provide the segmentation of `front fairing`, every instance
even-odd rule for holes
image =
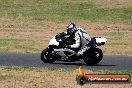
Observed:
[[[50,41],[48,45],[54,45],[59,46],[59,42],[56,40],[55,35]]]
[[[62,33],[60,33],[56,35],[50,40],[49,45],[54,45],[59,46],[59,42],[62,41],[62,40],[65,36],[66,35],[63,31]]]

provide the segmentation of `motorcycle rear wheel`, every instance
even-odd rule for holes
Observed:
[[[41,60],[45,63],[52,63],[56,61],[53,57],[52,59],[52,55],[50,54],[49,53],[48,47],[47,49],[44,49],[41,53]]]
[[[88,65],[95,65],[99,63],[102,59],[103,58],[103,54],[102,50],[98,48],[94,48],[90,55],[88,56],[86,55],[85,59],[84,57],[84,62]]]

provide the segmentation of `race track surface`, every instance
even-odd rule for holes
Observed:
[[[103,70],[107,69],[112,70],[132,70],[132,56],[125,56],[121,55],[123,56],[117,55],[104,55],[104,58],[103,59],[98,65],[94,66],[86,66],[86,65],[83,61],[73,62],[66,62],[56,61],[55,63],[51,64],[43,63],[40,59],[40,54],[36,53],[32,54],[14,53],[1,52],[0,55],[0,66],[23,66],[38,67],[52,67],[65,68],[69,67],[74,68],[78,68],[79,65],[80,67],[80,65],[87,69],[94,70]]]

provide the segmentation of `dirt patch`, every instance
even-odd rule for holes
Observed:
[[[0,31],[1,39],[5,39],[5,40],[0,42],[1,46],[3,46],[2,44],[4,44],[4,48],[6,50],[15,52],[15,50],[18,51],[24,50],[24,52],[40,52],[43,48],[47,47],[49,40],[56,34],[61,32],[66,31],[66,27],[68,23],[69,22],[59,23],[58,21],[58,23],[46,21],[38,21],[40,22],[27,20],[26,22],[22,20],[10,20],[0,19]],[[131,46],[132,48],[132,41],[128,41],[128,42],[125,40],[131,40],[132,36],[132,25],[120,24],[111,24],[100,22],[94,22],[82,21],[78,21],[77,23],[76,21],[77,27],[81,27],[85,28],[88,33],[93,37],[104,37],[108,38],[108,41],[106,45],[101,47],[106,54],[132,54],[132,52],[130,49]],[[18,42],[15,43],[15,40],[25,40],[26,43]],[[123,41],[126,42],[123,46],[121,41]],[[121,45],[117,48],[116,44]],[[29,47],[31,48],[27,49],[23,47]],[[9,48],[9,46],[15,47],[13,48]],[[120,41],[116,41],[119,39],[122,40]],[[9,25],[13,25],[14,26],[9,26]],[[0,48],[3,50],[3,47]],[[6,43],[7,45],[7,46],[5,45]],[[112,42],[115,41],[114,43]],[[124,47],[126,48],[121,48]],[[14,44],[11,44],[12,43]],[[35,51],[34,50],[35,48]]]
[[[123,7],[125,8],[126,6],[129,7],[127,6],[132,6],[132,1],[130,0],[104,0],[106,1],[102,0],[97,0],[99,1],[96,0],[92,0],[95,2],[93,3],[97,3],[95,4],[103,8],[105,7],[106,8],[122,8],[120,7],[124,8]]]
[[[71,1],[71,0],[68,2],[77,3],[93,3],[102,8],[120,8],[131,7],[132,5],[132,0],[87,0],[79,1],[81,0],[75,1]]]
[[[76,76],[76,72],[74,71],[70,72],[62,71],[50,71],[44,70],[40,69],[42,70],[32,70],[16,71],[6,71],[0,70],[0,75],[3,74],[10,74],[14,76],[12,78],[4,79],[0,80],[0,82],[1,88],[28,88],[26,87],[31,88],[107,88],[105,87],[110,88],[131,88],[132,86],[132,84],[86,84],[82,86],[78,85],[77,84],[75,80]]]

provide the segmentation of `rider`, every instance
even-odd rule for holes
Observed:
[[[88,45],[91,40],[91,38],[86,32],[83,28],[77,28],[75,24],[74,23],[70,23],[67,27],[67,35],[71,35],[69,36],[75,40],[75,43],[70,45],[67,45],[64,47],[69,48],[79,48],[79,52],[78,50],[77,55],[78,56],[84,55],[82,54],[90,48],[90,46]]]

